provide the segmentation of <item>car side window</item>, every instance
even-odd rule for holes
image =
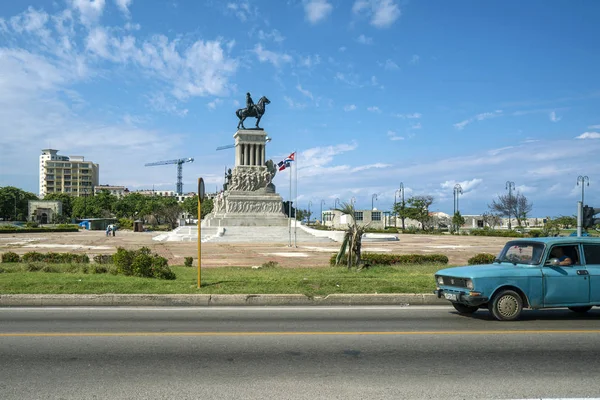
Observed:
[[[578,246],[570,245],[564,245],[562,246],[556,246],[552,247],[550,254],[550,258],[558,258],[561,262],[567,258],[571,260],[570,265],[580,264],[580,259],[578,250]]]
[[[583,246],[586,263],[587,264],[596,264],[600,265],[600,245],[586,244],[583,245]]]

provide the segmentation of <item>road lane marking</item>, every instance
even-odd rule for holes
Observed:
[[[406,335],[404,336],[419,335],[431,335],[435,336],[444,335],[509,335],[542,334],[600,334],[600,329],[596,330],[508,330],[504,331],[500,330],[478,331],[355,331],[330,331],[318,332],[314,331],[246,332],[32,332],[0,333],[0,337],[119,337],[146,336],[144,337],[191,336],[193,337],[240,336],[333,336],[337,335],[344,336],[357,336],[362,335],[381,336]]]

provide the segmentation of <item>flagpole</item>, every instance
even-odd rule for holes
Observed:
[[[297,171],[298,167],[297,160],[297,153],[295,149],[294,152],[294,164],[296,165],[294,169],[295,173],[295,200],[296,206],[294,214],[294,247],[297,247],[297,241],[296,243],[297,233],[297,227],[298,219],[297,221],[298,195],[298,175]]]
[[[291,241],[291,225],[292,221],[291,217],[292,213],[292,171],[290,168],[289,174],[290,175],[289,194],[289,205],[288,209],[289,227],[288,232],[289,230],[289,242],[288,246],[290,247],[292,246]],[[290,162],[290,167],[291,168],[291,164]]]

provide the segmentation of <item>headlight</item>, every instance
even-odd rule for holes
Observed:
[[[444,285],[444,282],[443,277],[439,276],[437,278],[437,284],[440,285]]]
[[[466,286],[468,289],[473,290],[474,288],[474,287],[473,283],[471,279],[467,279],[466,282]]]

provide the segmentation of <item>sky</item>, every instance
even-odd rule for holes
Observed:
[[[194,191],[198,177],[205,179],[207,191],[221,190],[225,168],[234,167],[234,149],[216,151],[216,147],[232,144],[238,121],[234,110],[245,106],[245,93],[250,92],[255,102],[264,95],[271,101],[260,123],[272,140],[267,146],[267,158],[276,162],[297,151],[298,207],[316,210],[355,198],[356,208],[390,210],[402,183],[406,196],[433,195],[432,211],[453,212],[455,184],[462,186],[459,202],[462,215],[481,214],[498,195],[507,194],[506,182],[514,182],[515,191],[524,194],[533,204],[532,217],[574,215],[581,192],[577,177],[588,176],[584,203],[600,207],[600,58],[597,41],[600,36],[600,2],[593,0],[416,1],[412,0],[26,0],[0,2],[0,186],[12,185],[37,194],[41,148],[55,148],[63,155],[80,155],[100,165],[100,184],[123,185],[130,189],[176,190],[176,165],[145,167],[144,163],[190,157],[196,160],[183,166],[184,191]],[[289,197],[289,178],[287,170],[278,173],[274,181],[284,200]],[[248,118],[246,126],[253,126],[255,118]]]

